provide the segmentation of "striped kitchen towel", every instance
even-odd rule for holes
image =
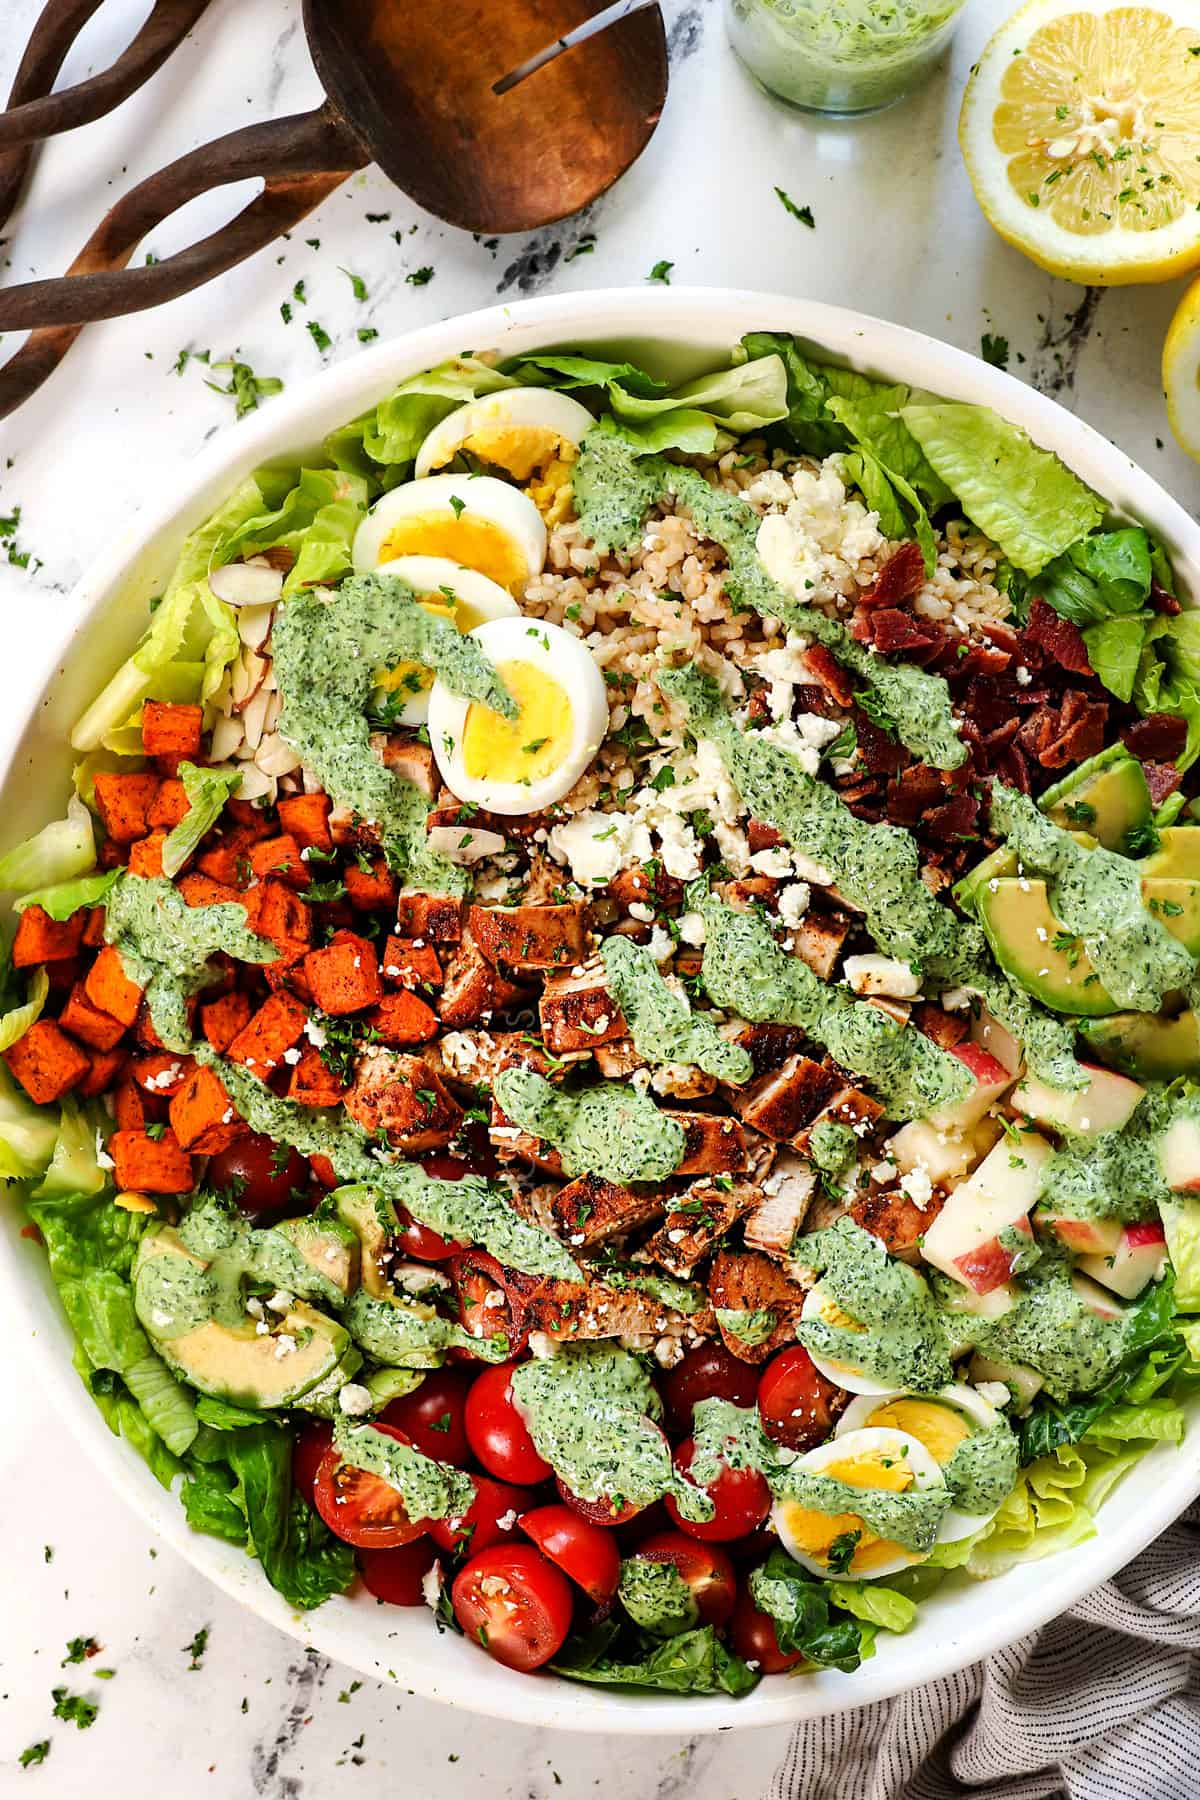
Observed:
[[[965,1795],[997,1800],[1200,1800],[1200,1503],[1196,1504],[1128,1566],[1057,1619],[982,1662],[884,1703],[800,1725],[769,1789],[768,1800],[958,1800]],[[987,1585],[981,1585],[967,1604],[989,1605]]]

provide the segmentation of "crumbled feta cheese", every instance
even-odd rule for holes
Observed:
[[[639,901],[629,903],[628,910],[631,917],[641,923],[651,923],[655,917],[654,908]]]
[[[832,873],[823,865],[794,850],[792,856],[793,869],[797,877],[813,886],[831,886],[833,882]]]
[[[311,1016],[305,1021],[304,1034],[312,1045],[318,1049],[324,1046],[327,1040],[326,1031]]]
[[[369,1389],[364,1385],[352,1382],[346,1384],[339,1390],[338,1401],[340,1412],[350,1416],[363,1416],[371,1412],[373,1405],[373,1400]]]
[[[1002,1381],[984,1381],[975,1383],[976,1391],[980,1397],[996,1408],[1004,1408],[1012,1399],[1010,1388]]]
[[[706,925],[702,914],[695,912],[687,912],[682,915],[679,921],[680,940],[689,946],[698,947],[706,941]]]
[[[439,1603],[443,1579],[440,1563],[435,1560],[421,1578],[421,1589],[424,1603],[432,1609],[436,1609]]]
[[[921,1212],[927,1209],[932,1197],[932,1182],[928,1171],[919,1165],[901,1177],[899,1185],[901,1190]]]
[[[283,1056],[284,1063],[294,1068],[301,1060],[302,1052],[293,1046],[284,1051]]]
[[[785,927],[794,927],[798,925],[807,911],[810,900],[810,886],[805,882],[792,882],[783,888],[779,896],[778,909],[780,919]]]
[[[786,846],[776,846],[753,853],[749,859],[750,866],[756,873],[776,879],[786,880],[792,871],[791,856]]]

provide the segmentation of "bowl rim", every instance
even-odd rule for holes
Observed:
[[[711,357],[749,330],[791,331],[838,358],[937,394],[990,405],[1076,469],[1120,511],[1153,526],[1200,595],[1200,525],[1148,474],[1093,428],[1007,373],[926,334],[827,303],[742,289],[623,287],[536,298],[488,307],[399,335],[309,377],[203,449],[183,474],[167,475],[121,533],[92,560],[74,587],[56,629],[30,641],[0,674],[0,801],[23,777],[21,754],[60,676],[94,631],[100,611],[136,585],[134,571],[145,548],[180,538],[248,469],[311,443],[313,417],[351,419],[403,378],[472,346],[512,352],[575,342],[659,344]],[[636,1734],[685,1734],[796,1723],[885,1699],[991,1653],[1064,1610],[1133,1557],[1200,1492],[1200,1450],[1159,1446],[1126,1479],[1143,1493],[1140,1506],[1119,1491],[1100,1511],[1096,1535],[1067,1552],[992,1580],[998,1607],[955,1607],[924,1636],[890,1640],[850,1678],[824,1672],[794,1681],[768,1680],[746,1699],[625,1695],[552,1677],[534,1682],[484,1659],[468,1664],[386,1647],[395,1639],[361,1632],[362,1607],[340,1599],[302,1618],[270,1588],[245,1552],[190,1531],[177,1495],[160,1488],[134,1453],[112,1437],[62,1349],[68,1343],[54,1309],[43,1256],[7,1228],[0,1232],[0,1297],[54,1403],[83,1448],[138,1515],[209,1580],[301,1643],[380,1679],[471,1712],[536,1726]],[[385,1667],[388,1654],[406,1666]]]

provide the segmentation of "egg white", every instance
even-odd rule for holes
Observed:
[[[517,488],[495,477],[446,474],[408,482],[383,495],[359,525],[351,549],[355,572],[367,573],[384,563],[413,555],[437,555],[489,576],[515,594],[544,568],[548,531],[534,503]],[[405,541],[398,547],[389,542],[400,527],[405,531]]]
[[[812,1361],[817,1370],[829,1381],[853,1393],[878,1397],[895,1393],[894,1386],[874,1378],[852,1364],[820,1356],[810,1351]],[[801,1313],[802,1323],[821,1319],[825,1305],[836,1305],[833,1295],[818,1282],[807,1294]]]
[[[575,449],[595,422],[591,413],[569,395],[544,388],[519,387],[484,396],[455,410],[433,428],[422,444],[416,459],[415,474],[418,479],[446,466],[464,447],[491,465],[507,469],[516,479],[525,480],[532,474],[531,456],[541,462],[557,453],[562,444]]]
[[[505,779],[493,770],[475,776],[467,771],[463,742],[472,703],[437,680],[430,691],[428,729],[434,756],[445,785],[458,797],[499,815],[514,816],[543,810],[565,796],[597,754],[608,726],[607,692],[601,672],[587,646],[559,626],[523,617],[491,620],[469,633],[489,660],[503,672],[504,664],[526,664],[561,690],[570,705],[570,738],[555,766],[523,781]],[[516,725],[537,735],[537,717],[531,713],[529,726]]]
[[[796,1466],[818,1474],[830,1465],[868,1455],[883,1456],[902,1461],[914,1477],[910,1493],[944,1485],[942,1471],[936,1460],[919,1440],[907,1433],[889,1427],[859,1429],[831,1439],[802,1456]],[[789,1509],[798,1508],[799,1502],[781,1498],[776,1500],[772,1509],[771,1521],[782,1542],[794,1560],[816,1575],[826,1577],[831,1573],[826,1564],[809,1555],[798,1541],[789,1523]],[[866,1571],[851,1571],[851,1579],[873,1580],[895,1573],[923,1559],[897,1546],[897,1555]],[[845,1512],[853,1513],[853,1502],[848,1494]]]
[[[863,1428],[872,1428],[872,1419],[886,1404],[908,1398],[943,1405],[957,1412],[982,1429],[989,1429],[1002,1417],[996,1409],[970,1386],[955,1382],[932,1394],[918,1393],[913,1390],[899,1390],[885,1396],[862,1394],[849,1404],[839,1420],[835,1432],[835,1439],[844,1438]],[[950,1543],[972,1535],[996,1515],[997,1507],[984,1514],[970,1514],[953,1507],[944,1514],[938,1532],[938,1542]],[[896,1429],[889,1425],[880,1428]]]
[[[438,606],[449,606],[451,594],[455,602],[454,622],[463,634],[493,618],[519,616],[519,609],[509,592],[487,577],[443,557],[408,555],[380,564],[377,572],[401,577],[420,596],[428,596]],[[428,714],[430,684],[411,694],[395,718],[400,725],[416,726],[426,722]],[[385,690],[397,684],[385,681],[381,685]]]

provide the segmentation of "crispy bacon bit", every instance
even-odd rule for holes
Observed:
[[[1086,645],[1079,629],[1073,622],[1062,617],[1041,597],[1033,597],[1028,622],[1021,634],[1020,643],[1022,654],[1033,647],[1040,654],[1034,659],[1080,676],[1094,675],[1088,656]]]
[[[913,661],[926,660],[941,649],[948,639],[941,621],[920,618],[894,607],[882,607],[867,616],[870,624],[869,642],[882,654],[900,654]]]
[[[856,707],[854,716],[857,744],[866,770],[870,775],[893,774],[906,768],[912,759],[906,748],[896,740],[890,737],[860,709]]]
[[[804,654],[804,663],[813,680],[840,706],[847,707],[852,703],[854,690],[853,680],[836,660],[828,649],[821,645],[811,645]]]
[[[1121,728],[1119,736],[1131,754],[1140,759],[1162,762],[1174,762],[1183,750],[1187,736],[1187,723],[1181,716],[1157,711]]]
[[[918,823],[928,812],[942,804],[946,797],[944,780],[941,773],[926,763],[916,763],[901,772],[897,780],[889,784],[886,797],[886,812],[890,822],[910,828]]]
[[[980,802],[976,796],[966,791],[954,796],[945,803],[929,812],[921,823],[926,834],[938,841],[954,840],[976,835]]]
[[[1172,763],[1144,762],[1143,769],[1152,804],[1157,807],[1182,785],[1182,774]]]
[[[1152,577],[1149,599],[1151,608],[1157,613],[1164,616],[1177,616],[1181,611],[1181,605],[1178,599],[1164,588],[1156,578]]]
[[[924,556],[916,541],[906,541],[899,546],[877,572],[871,584],[859,597],[859,604],[865,608],[895,607],[919,593],[926,580]]]
[[[1108,714],[1108,702],[1089,699],[1077,689],[1069,689],[1064,693],[1061,708],[1048,705],[1039,708],[1023,722],[1016,736],[1016,744],[1045,768],[1056,769],[1098,754],[1103,747]]]

